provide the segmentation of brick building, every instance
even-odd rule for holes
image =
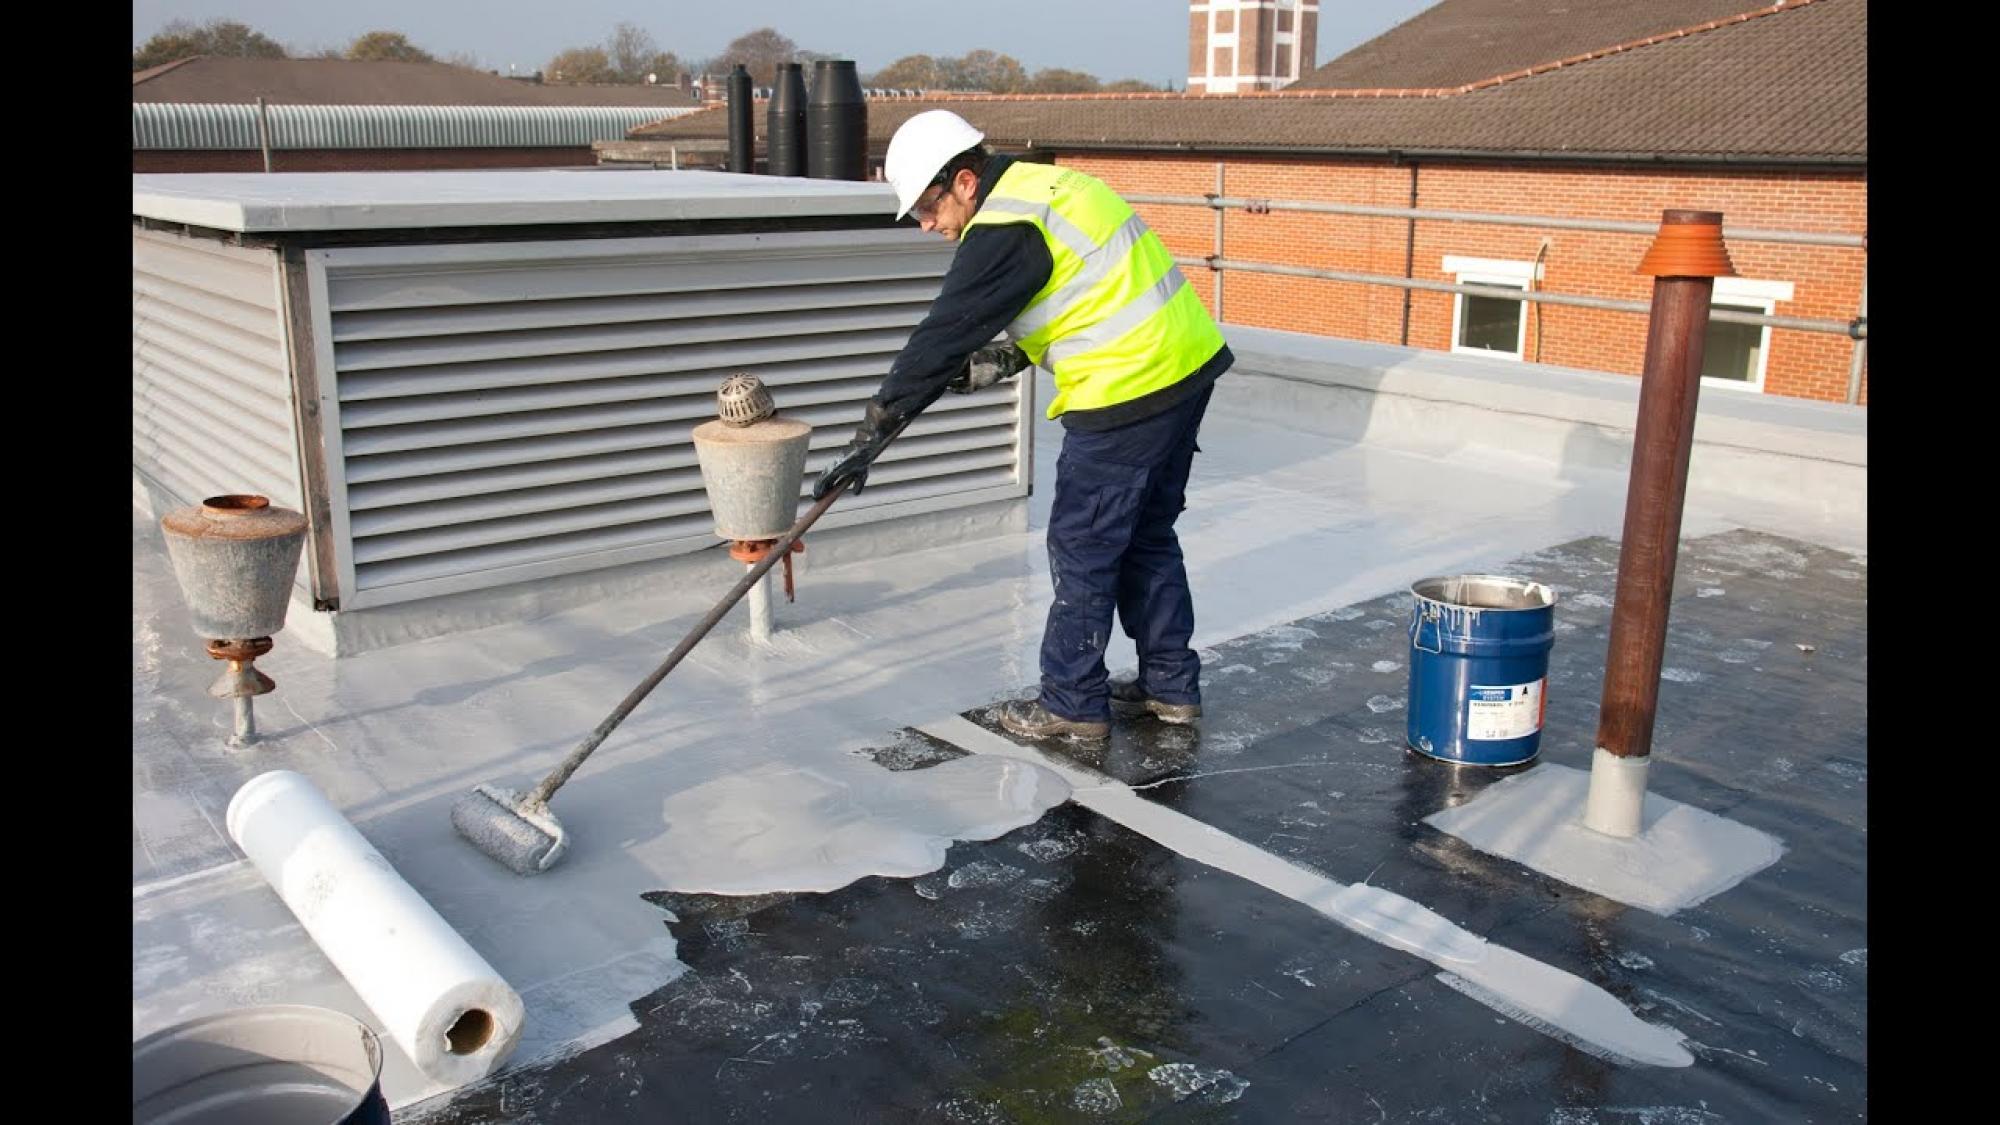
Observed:
[[[1188,91],[1211,94],[1277,90],[1313,72],[1319,14],[1319,0],[1190,0]]]
[[[1568,0],[1556,14],[1546,0],[1444,0],[1276,93],[947,97],[870,103],[868,126],[876,166],[897,125],[922,109],[948,107],[974,121],[998,150],[1079,167],[1128,194],[1243,197],[1656,225],[1665,208],[1722,211],[1739,277],[1717,283],[1716,307],[1816,321],[1854,322],[1864,307],[1867,186],[1866,0]],[[1650,234],[1283,211],[1221,213],[1202,206],[1142,203],[1138,208],[1180,258],[1228,260],[1646,302],[1651,282],[1633,272]],[[1645,317],[1627,312],[1192,266],[1185,271],[1211,305],[1229,323],[1537,360],[1544,363],[1635,375],[1642,369]],[[1832,401],[1866,401],[1866,360],[1854,378],[1855,341],[1841,334],[1712,322],[1708,366],[1713,386]],[[712,146],[727,134],[719,108],[633,130],[627,143],[598,146],[605,160],[660,160],[672,145]],[[1755,240],[1733,232],[1817,232],[1847,245]]]

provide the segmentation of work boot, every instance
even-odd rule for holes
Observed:
[[[1109,733],[1109,723],[1066,719],[1052,713],[1038,700],[1011,701],[1000,711],[999,722],[1005,730],[1018,736],[1035,739],[1055,737],[1070,737],[1087,741],[1105,740]]]
[[[1201,716],[1200,704],[1173,704],[1154,698],[1143,689],[1137,680],[1112,684],[1111,693],[1111,704],[1114,710],[1124,714],[1137,714],[1149,712],[1164,722],[1183,725],[1191,724]]]

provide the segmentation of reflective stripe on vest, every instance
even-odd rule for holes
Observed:
[[[1051,277],[1007,330],[1034,362],[1052,371],[1058,391],[1046,413],[1052,419],[1069,410],[1097,409],[1131,401],[1176,383],[1196,370],[1223,346],[1221,334],[1161,241],[1121,198],[1100,182],[1071,168],[1016,162],[1004,172],[966,228],[1012,222],[1030,222],[1042,234],[1052,261]]]

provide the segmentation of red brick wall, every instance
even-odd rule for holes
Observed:
[[[272,152],[273,172],[322,171],[421,170],[585,166],[597,164],[595,152],[587,147],[525,148],[282,150]],[[133,151],[133,173],[224,172],[263,172],[262,155],[255,151],[146,151]]]
[[[1867,181],[1861,172],[1681,170],[1504,164],[1422,164],[1418,170],[1419,208],[1649,222],[1671,207],[1721,211],[1730,227],[1860,233],[1866,230]],[[1651,237],[1424,220],[1417,223],[1412,276],[1450,282],[1441,265],[1445,255],[1532,261],[1544,237],[1550,239],[1540,288],[1559,293],[1648,301],[1652,283],[1634,271]],[[1223,311],[1226,322],[1389,343],[1402,343],[1404,289],[1231,271],[1223,276]],[[1409,232],[1407,220],[1278,212],[1258,215],[1226,212],[1223,250],[1227,258],[1402,277]],[[1226,158],[1226,194],[1256,198],[1329,201],[1391,207],[1408,207],[1411,170],[1382,160]],[[1740,277],[1793,282],[1794,300],[1776,304],[1775,315],[1848,321],[1856,313],[1866,256],[1859,249],[1738,241],[1728,247]],[[1641,315],[1540,304],[1529,305],[1526,357],[1550,364],[1636,375],[1642,371],[1646,321]],[[1844,402],[1853,343],[1844,336],[1772,328],[1765,377],[1766,393]],[[1194,195],[1215,191],[1215,160],[1094,154],[1061,158],[1122,191]],[[1205,257],[1213,252],[1215,212],[1204,207],[1145,205],[1139,211],[1178,256]],[[1453,296],[1447,293],[1410,291],[1409,345],[1442,350],[1450,348]],[[1213,310],[1214,275],[1199,268],[1186,271]],[[1866,365],[1859,400],[1866,403]]]

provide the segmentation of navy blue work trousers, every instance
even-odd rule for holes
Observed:
[[[1199,703],[1199,658],[1189,646],[1194,626],[1192,597],[1174,524],[1182,510],[1197,436],[1213,387],[1159,414],[1106,432],[1067,431],[1062,444],[1047,538],[1054,595],[1041,648],[1041,702],[1052,714],[1077,721],[1109,721],[1109,679],[1104,660],[1114,612],[1138,651],[1140,684],[1154,697],[1169,703]]]

